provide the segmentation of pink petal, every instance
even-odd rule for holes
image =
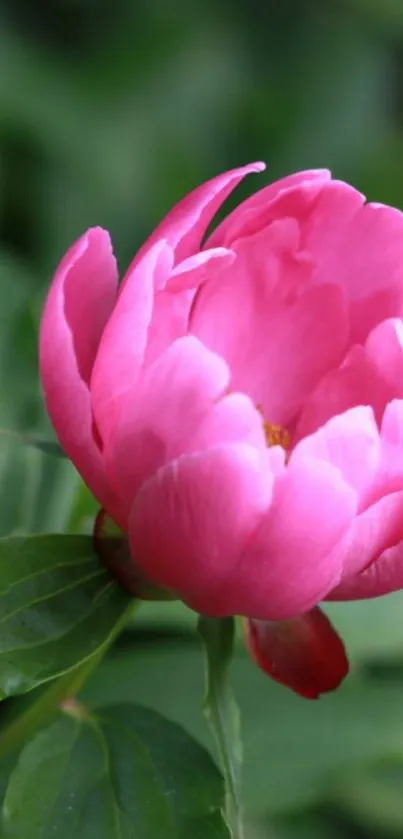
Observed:
[[[229,267],[234,260],[235,255],[232,251],[225,248],[216,248],[214,249],[204,250],[187,258],[178,264],[173,270],[167,287],[167,291],[181,291],[189,288],[196,289],[205,281],[214,279],[224,268]]]
[[[228,603],[232,605],[232,612],[264,620],[280,620],[292,618],[306,612],[321,600],[340,581],[342,570],[342,558],[335,549],[348,529],[356,512],[357,501],[356,492],[343,481],[339,471],[333,465],[307,457],[289,463],[286,470],[276,480],[272,503],[264,519],[244,550],[231,586],[227,588]]]
[[[113,515],[116,511],[116,500],[108,484],[103,460],[93,435],[93,419],[88,384],[98,345],[115,300],[117,283],[117,270],[108,233],[98,227],[88,231],[67,253],[55,274],[46,302],[41,323],[39,352],[41,377],[48,411],[61,444],[96,497]]]
[[[125,405],[125,409],[117,416],[113,434],[105,449],[111,472],[128,511],[139,488],[158,468],[187,451],[194,449],[194,439],[203,435],[202,429],[217,402],[224,393],[229,383],[229,370],[223,359],[207,350],[193,335],[176,340],[144,373]]]
[[[124,410],[123,399],[128,389],[132,388],[143,362],[148,339],[148,330],[152,319],[155,293],[163,291],[170,277],[172,268],[195,253],[198,249],[209,223],[225,199],[246,174],[261,171],[265,168],[263,163],[255,163],[223,174],[202,185],[188,195],[173,208],[138,252],[121,283],[118,300],[99,349],[91,383],[94,411],[101,436],[104,440],[113,426],[118,411]],[[186,319],[190,302],[186,295],[178,305],[175,301],[172,314],[169,299],[162,302],[162,314],[157,310],[153,331],[154,336],[163,318],[175,323],[176,337],[180,335]],[[149,358],[156,358],[156,352],[150,349]]]
[[[380,439],[380,449],[378,466],[371,485],[368,489],[365,501],[367,506],[378,501],[385,495],[403,490],[403,400],[393,400],[386,408],[382,421]]]
[[[256,232],[271,221],[280,216],[296,217],[296,209],[304,207],[307,213],[320,191],[323,183],[327,182],[331,177],[330,171],[324,170],[308,170],[295,173],[274,182],[255,193],[235,208],[220,224],[208,239],[208,247],[215,247],[223,245],[229,248],[236,239]],[[278,202],[282,210],[278,211]]]
[[[147,348],[144,358],[144,367],[149,366],[173,341],[187,333],[189,315],[196,290],[201,283],[214,279],[219,272],[233,261],[234,256],[231,251],[221,248],[215,250],[203,251],[181,262],[172,272],[165,288],[155,293],[152,316],[148,330]]]
[[[343,643],[326,616],[318,607],[291,621],[272,622],[248,620],[247,643],[252,656],[259,667],[272,678],[308,699],[317,699],[321,694],[336,689],[347,674],[349,669],[348,661]]]
[[[204,422],[195,430],[191,440],[191,450],[195,451],[204,449],[222,442],[243,442],[262,451],[266,450],[266,442],[262,417],[252,402],[246,395],[238,393],[231,393],[214,404],[213,408],[205,418]],[[280,450],[281,460],[284,463],[284,451]]]
[[[381,453],[381,444],[378,430],[372,409],[367,406],[358,406],[332,418],[314,433],[298,443],[291,456],[293,463],[300,458],[311,457],[329,462],[339,469],[346,483],[352,486],[363,503],[380,467]]]
[[[341,366],[330,372],[325,376],[307,400],[304,406],[297,425],[294,437],[295,444],[302,438],[311,434],[331,419],[334,415],[342,413],[357,405],[370,405],[374,408],[377,418],[381,417],[389,396],[389,391],[367,356],[365,348],[356,345],[351,351]]]
[[[197,294],[190,318],[190,329],[211,349],[224,357],[231,368],[233,389],[245,392],[261,407],[267,420],[275,424],[287,425],[292,421],[308,395],[326,372],[339,362],[346,345],[347,325],[343,296],[338,286],[307,287],[311,270],[310,263],[298,249],[298,231],[293,220],[286,219],[252,237],[234,244],[235,261],[219,280],[203,285]]]
[[[370,334],[364,347],[354,346],[341,366],[330,372],[322,380],[306,401],[295,432],[295,441],[313,432],[334,415],[360,404],[369,405],[373,407],[377,423],[381,423],[383,413],[388,402],[396,396],[403,397],[403,347],[400,321],[393,319],[380,323]]]
[[[165,284],[172,266],[172,253],[165,241],[158,241],[151,249],[146,252],[142,260],[137,264],[119,297],[106,327],[100,344],[91,379],[91,390],[93,407],[97,425],[104,441],[116,422],[118,414],[124,410],[124,399],[133,389],[142,366],[147,344],[149,326],[153,310],[154,284]]]
[[[394,315],[401,316],[403,308],[403,288],[401,280],[401,268],[403,256],[403,214],[394,208],[373,204],[364,204],[364,197],[347,184],[331,180],[323,189],[313,212],[303,228],[305,248],[315,256],[316,267],[315,278],[321,283],[338,281],[350,299],[351,337],[352,342],[365,340],[368,333],[379,321]]]
[[[341,366],[327,374],[306,401],[295,432],[295,442],[314,431],[336,414],[340,414],[357,405],[372,405],[376,419],[380,425],[387,403],[396,396],[403,397],[403,346],[401,321],[394,319],[381,322],[368,336],[366,347],[354,346]]]
[[[233,190],[247,174],[262,172],[265,168],[265,163],[257,162],[224,173],[204,183],[191,192],[177,204],[173,208],[165,217],[139,251],[129,269],[130,274],[139,261],[149,249],[153,245],[161,238],[165,239],[174,252],[175,256],[175,265],[198,251],[208,226],[221,205]]]
[[[327,599],[336,600],[345,600],[375,597],[403,588],[403,490],[384,497],[378,502],[370,507],[355,520],[340,549],[343,554],[344,573],[341,583],[330,592]]]
[[[403,579],[396,557],[400,556],[400,544],[403,539],[403,436],[402,432],[403,402],[397,399],[387,407],[382,424],[378,465],[365,498],[366,509],[356,518],[338,550],[343,556],[343,581],[331,596],[336,599],[353,596],[350,592],[363,591],[363,597],[366,590],[381,594],[399,588],[398,581]]]
[[[386,407],[380,433],[375,422],[372,409],[367,406],[358,406],[332,418],[313,434],[300,441],[290,457],[294,461],[300,457],[310,456],[326,460],[339,468],[343,477],[356,491],[359,497],[359,510],[362,511],[379,501],[384,495],[403,490],[403,400],[395,400]]]
[[[380,322],[370,333],[365,344],[368,357],[373,364],[376,370],[390,388],[392,393],[403,396],[403,323],[401,319],[397,318],[391,318]]]
[[[129,532],[132,556],[148,578],[179,593],[193,608],[206,614],[220,615],[233,614],[232,604],[226,597],[227,581],[237,574],[237,564],[241,553],[260,521],[269,503],[274,476],[269,468],[262,469],[261,456],[257,450],[245,445],[233,445],[228,444],[214,447],[204,452],[182,456],[161,469],[148,480],[135,499],[131,513]]]

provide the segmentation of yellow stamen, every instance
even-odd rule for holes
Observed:
[[[263,419],[263,425],[267,446],[271,447],[279,445],[287,452],[290,448],[291,444],[290,434],[283,426],[270,423],[270,422],[265,419],[262,407],[258,404],[257,408]]]
[[[287,451],[290,446],[290,436],[288,431],[280,425],[276,425],[264,420],[263,424],[266,440],[268,447],[279,445]]]

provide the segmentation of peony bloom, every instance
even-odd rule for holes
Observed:
[[[316,605],[322,600],[375,597],[403,586],[403,214],[391,207],[366,203],[361,193],[322,170],[296,173],[264,188],[242,203],[206,238],[207,228],[224,199],[246,174],[263,170],[262,163],[225,173],[198,188],[175,206],[140,250],[119,285],[108,232],[91,228],[67,253],[55,274],[44,310],[40,339],[40,366],[48,410],[60,442],[97,499],[128,537],[133,558],[148,579],[172,590],[194,609],[212,616],[243,615],[249,619],[249,645],[260,666],[309,696],[333,687],[345,670],[344,650]],[[338,661],[320,684],[301,688],[301,677],[288,673],[289,649],[300,649],[298,667],[314,653],[318,662]]]

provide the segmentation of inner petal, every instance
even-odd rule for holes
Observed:
[[[373,409],[379,427],[386,407],[393,398],[403,398],[403,335],[402,322],[397,319],[389,319],[378,325],[370,334],[364,347],[355,345],[341,365],[327,374],[308,398],[299,419],[295,435],[295,442],[315,431],[332,417],[358,405],[370,405]]]
[[[347,320],[343,292],[335,285],[311,286],[312,263],[306,253],[298,250],[299,230],[294,219],[282,219],[255,235],[234,244],[235,261],[214,281],[204,284],[195,298],[190,319],[190,329],[205,345],[225,358],[231,370],[231,388],[245,392],[275,425],[288,426],[295,418],[309,394],[328,370],[340,363],[347,341]]]

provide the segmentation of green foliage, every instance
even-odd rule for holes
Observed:
[[[244,748],[243,775],[243,788],[247,813],[254,816],[262,816],[266,813],[283,813],[291,809],[316,804],[328,788],[332,788],[335,774],[344,772],[347,766],[399,752],[396,733],[401,722],[401,686],[351,677],[339,691],[316,702],[303,700],[265,677],[252,663],[244,651],[238,650],[231,668],[231,681],[242,715],[242,736]],[[198,739],[212,748],[213,743],[200,715],[200,699],[203,689],[202,651],[196,640],[163,642],[159,637],[154,643],[133,637],[132,644],[116,652],[93,674],[84,692],[85,701],[92,706],[126,700],[139,702],[184,725]]]
[[[121,705],[104,708],[90,716],[82,706],[72,704],[69,716],[62,717],[40,732],[22,751],[9,780],[3,807],[2,836],[6,839],[51,839],[55,834],[62,839],[153,839],[160,836],[169,839],[185,839],[194,834],[207,839],[230,839],[220,813],[223,801],[223,783],[218,771],[206,751],[198,745],[178,726],[165,720],[154,712],[136,705]]]
[[[131,599],[111,578],[101,566],[92,546],[91,536],[51,536],[11,537],[0,539],[0,613],[1,629],[0,652],[0,694],[2,698],[27,691],[72,668],[79,662],[96,655],[107,644],[131,606]]]

